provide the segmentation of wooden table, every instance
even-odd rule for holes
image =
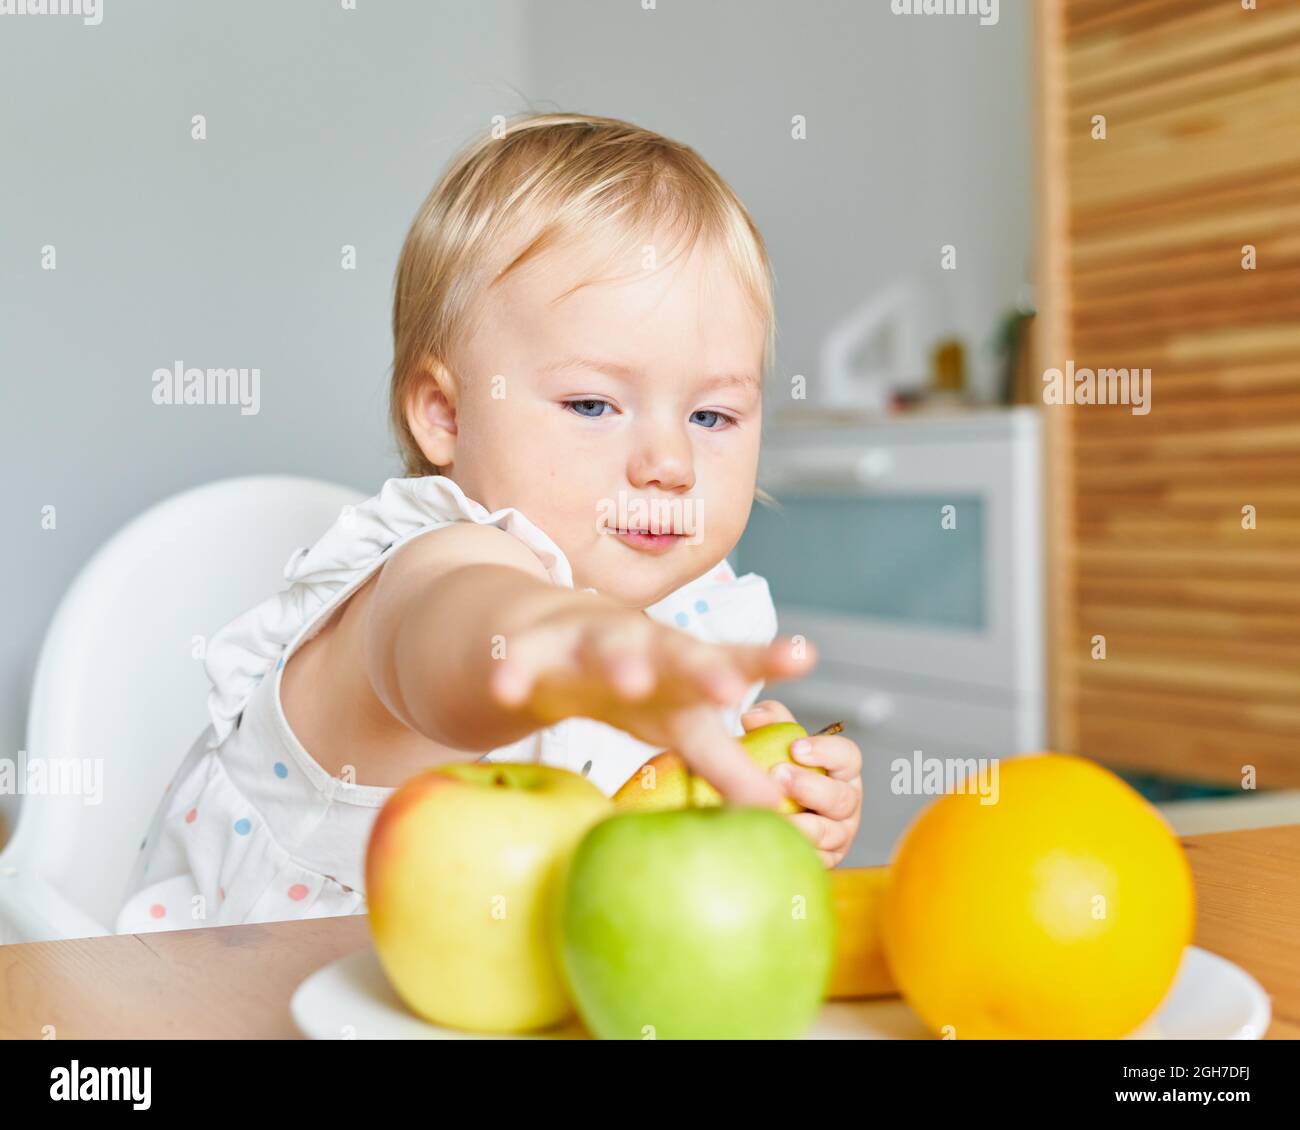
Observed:
[[[53,1025],[56,1038],[296,1038],[287,1005],[297,985],[317,968],[370,944],[364,915],[334,918],[0,946],[0,1037],[41,1039],[45,1025]],[[1196,943],[1239,964],[1257,978],[1273,998],[1273,1021],[1266,1037],[1300,1039],[1300,824],[1183,838],[1195,877],[1198,900]]]

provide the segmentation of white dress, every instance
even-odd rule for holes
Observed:
[[[445,476],[388,479],[377,496],[345,510],[314,546],[297,549],[283,572],[290,585],[224,626],[207,645],[205,669],[212,684],[208,704],[211,720],[169,783],[144,839],[114,926],[118,933],[364,913],[364,857],[373,820],[394,789],[333,777],[315,760],[290,729],[281,706],[280,681],[285,662],[399,547],[418,535],[459,521],[498,526],[532,548],[555,585],[573,588],[571,568],[559,546],[515,508],[490,513]],[[651,618],[712,642],[767,644],[776,636],[776,616],[767,585],[756,573],[737,577],[725,559],[646,610]],[[608,795],[614,793],[657,749],[612,726],[587,718],[570,718],[482,756],[485,761],[538,761],[584,774]],[[763,684],[754,683],[739,705],[720,710],[732,734],[742,733],[738,716],[756,700]]]

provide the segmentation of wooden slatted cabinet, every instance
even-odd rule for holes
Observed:
[[[1069,405],[1046,408],[1052,592],[1051,704],[1053,744],[1121,767],[1238,785],[1245,765],[1256,766],[1259,788],[1300,786],[1300,0],[1261,0],[1252,12],[1236,0],[1041,0],[1037,28],[1041,331],[1037,367],[1150,368],[1151,411],[1135,415],[1129,406]],[[1255,270],[1242,268],[1246,245],[1255,248]],[[1095,115],[1105,116],[1105,140],[1094,138]],[[1105,659],[1092,657],[1097,636],[1105,638]],[[1255,529],[1245,528],[1244,507],[1254,507]]]

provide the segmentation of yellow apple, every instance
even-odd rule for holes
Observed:
[[[720,794],[705,780],[690,773],[685,761],[674,751],[665,751],[645,763],[612,797],[618,810],[660,810],[690,807],[715,807],[722,803]],[[756,763],[768,771],[781,762],[796,763],[790,753],[790,745],[799,738],[808,736],[805,728],[797,723],[782,722],[758,727],[739,739],[741,745]],[[786,797],[778,811],[789,813],[805,811],[793,798]],[[826,774],[825,768],[804,766],[815,772]],[[827,727],[827,732],[837,732],[838,726]]]
[[[683,758],[674,751],[664,751],[647,761],[613,796],[613,803],[620,811],[643,811],[677,809],[691,807],[692,777]]]
[[[783,722],[765,725],[748,732],[740,739],[740,743],[755,762],[769,772],[776,765],[785,762],[797,764],[790,753],[790,746],[795,740],[808,736],[805,728],[800,724]],[[707,807],[721,805],[721,795],[708,782],[697,776],[692,778],[691,804],[695,807]],[[804,811],[801,805],[789,797],[785,797],[777,811],[788,813]],[[825,775],[826,769],[804,766]]]
[[[398,789],[380,811],[373,826],[365,859],[369,924],[379,960],[396,992],[415,1013],[437,1024],[480,1032],[513,1033],[545,1028],[564,1020],[572,1011],[554,949],[554,897],[575,848],[589,828],[612,812],[612,803],[590,780],[566,770],[542,765],[469,763],[443,766],[413,778]]]

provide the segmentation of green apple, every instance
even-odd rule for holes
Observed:
[[[723,806],[647,812],[620,812],[590,829],[573,856],[562,886],[558,947],[563,971],[579,1013],[590,1032],[601,1038],[798,1038],[819,1013],[832,966],[835,929],[830,881],[818,855],[803,834],[782,815],[760,808]]]
[[[675,751],[665,751],[645,763],[613,796],[614,805],[621,811],[637,811],[716,806],[722,804],[722,798],[715,788],[702,778],[691,774],[684,760]],[[755,762],[768,771],[781,762],[796,763],[790,752],[790,745],[799,738],[809,736],[801,724],[781,722],[757,727],[737,740]],[[805,811],[798,803],[788,796],[783,799],[779,811],[789,813]],[[825,768],[803,766],[815,772],[826,773]]]
[[[484,1032],[521,1032],[552,1026],[573,1013],[553,947],[555,902],[565,866],[587,829],[613,811],[611,801],[589,780],[568,770],[533,764],[466,763],[442,766],[411,779],[394,792],[375,819],[365,860],[369,925],[380,962],[397,993],[415,1013],[437,1024]]]

